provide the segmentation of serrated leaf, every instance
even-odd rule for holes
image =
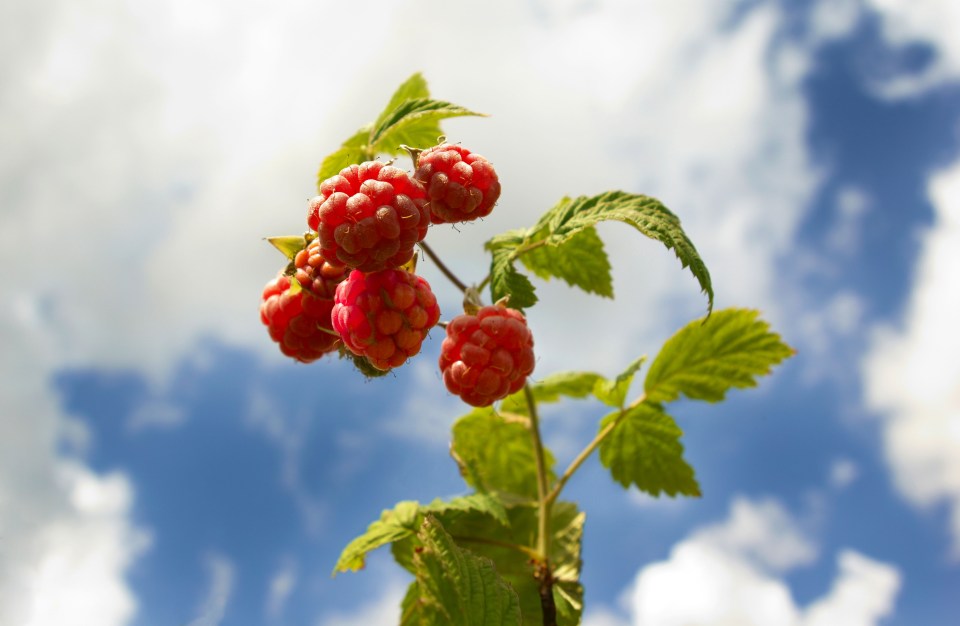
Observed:
[[[626,488],[633,484],[643,491],[655,496],[665,493],[672,497],[676,495],[700,496],[700,488],[695,478],[693,469],[683,458],[683,447],[679,442],[682,432],[671,417],[665,413],[660,405],[644,402],[635,407],[628,408],[621,418],[621,411],[609,414],[600,422],[601,431],[619,419],[618,423],[600,445],[600,459],[602,464],[610,470],[613,478]]]
[[[424,98],[416,98],[402,103],[385,116],[374,128],[370,135],[370,144],[378,153],[398,154],[401,144],[429,146],[435,144],[440,132],[437,123],[443,119],[465,116],[484,116],[449,102]]]
[[[427,514],[418,534],[422,549],[413,557],[420,596],[418,606],[422,616],[421,624],[476,626],[518,626],[522,623],[518,596],[512,587],[499,576],[493,562],[458,546],[435,517]]]
[[[771,331],[768,323],[758,318],[759,311],[744,309],[727,309],[714,313],[709,319],[690,322],[666,342],[648,371],[644,385],[647,399],[652,402],[667,402],[677,399],[681,394],[693,399],[715,402],[722,400],[729,389],[756,386],[756,377],[769,374],[773,366],[794,354],[793,349],[783,342],[778,334]]]
[[[534,287],[526,276],[516,271],[510,248],[497,248],[492,251],[492,258],[490,274],[490,288],[492,301],[496,302],[508,295],[510,308],[523,309],[532,306],[537,302],[537,298]]]
[[[295,236],[278,236],[266,238],[268,242],[284,255],[288,260],[293,261],[296,255],[308,245],[303,235],[297,235]]]
[[[530,432],[521,424],[506,421],[489,408],[472,411],[458,420],[453,427],[452,453],[472,470],[464,477],[470,485],[481,491],[506,493],[531,498],[537,497],[536,464]],[[552,467],[554,460],[548,449],[544,451],[550,480],[553,481]]]
[[[612,380],[605,380],[597,381],[593,390],[594,395],[602,402],[610,406],[620,408],[624,406],[627,394],[637,371],[639,371],[647,356],[641,356],[633,361],[622,373]]]
[[[525,626],[542,626],[539,590],[539,583],[535,578],[530,552],[536,544],[538,528],[536,504],[514,502],[506,504],[509,525],[492,525],[486,515],[472,512],[441,519],[444,527],[458,545],[493,561],[499,574],[513,586],[519,597]],[[554,596],[558,611],[558,626],[575,626],[579,623],[582,593],[579,577],[582,564],[580,556],[582,534],[585,517],[572,502],[559,502],[554,505],[549,526],[552,534],[550,560],[557,581],[554,587]],[[420,546],[417,536],[393,544],[394,555],[400,564],[412,571],[414,555]]]
[[[593,393],[596,384],[605,380],[601,375],[593,372],[581,372],[569,371],[552,374],[539,381],[529,383],[534,397],[539,403],[551,403],[559,401],[562,397],[577,398],[584,398]],[[524,415],[528,415],[528,409],[525,394],[521,391],[505,398],[501,406],[502,411]]]
[[[317,189],[327,179],[338,174],[342,169],[354,164],[359,164],[373,157],[368,147],[371,125],[366,125],[359,130],[342,144],[340,148],[326,157],[322,162],[317,175]]]
[[[570,285],[607,298],[613,298],[611,267],[602,242],[595,228],[591,226],[577,232],[557,245],[542,245],[518,256],[524,266],[540,278],[548,280],[552,277],[560,278]]]
[[[508,524],[507,513],[502,501],[493,495],[486,493],[476,493],[465,496],[458,497],[448,501],[444,501],[438,498],[429,504],[421,507],[421,512],[435,515],[444,520],[443,515],[460,512],[477,513],[489,516],[504,525]]]
[[[618,191],[612,191],[591,197],[565,198],[547,212],[531,230],[538,238],[528,238],[526,244],[534,243],[542,237],[548,245],[559,246],[582,230],[592,227],[602,221],[619,221],[630,225],[643,234],[664,244],[668,249],[672,249],[684,268],[688,267],[698,281],[702,291],[708,296],[708,313],[712,310],[714,297],[710,275],[698,252],[681,227],[680,219],[655,199],[648,196]]]
[[[419,71],[413,74],[397,88],[375,122],[372,127],[379,127],[395,109],[409,100],[430,98],[430,94],[427,82]]]
[[[419,516],[419,504],[414,501],[404,501],[397,504],[393,509],[385,510],[381,513],[381,518],[370,525],[364,534],[356,538],[345,547],[333,571],[334,576],[337,572],[356,571],[364,567],[366,554],[371,551],[384,545],[412,536],[417,532]]]

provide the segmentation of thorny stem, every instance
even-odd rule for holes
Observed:
[[[436,265],[445,276],[459,289],[463,292],[466,292],[468,288],[466,284],[461,281],[440,259],[432,249],[425,241],[422,241],[418,244],[425,253]]]
[[[539,589],[544,626],[556,626],[556,608],[553,596],[553,579],[549,561],[550,539],[549,521],[553,502],[548,499],[547,473],[544,450],[540,432],[536,401],[529,384],[524,384],[524,392],[530,418],[530,430],[533,441],[536,463],[538,498],[539,509],[538,516],[537,552],[539,556],[535,574],[540,583]]]
[[[564,486],[572,476],[602,442],[619,424],[627,413],[641,404],[646,400],[646,394],[643,394],[636,400],[627,407],[622,407],[617,417],[596,435],[592,441],[577,455],[557,481],[546,499],[548,503],[552,505],[559,496]]]

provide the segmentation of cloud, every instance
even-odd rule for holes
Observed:
[[[0,623],[30,626],[79,626],[94,623],[110,626],[126,624],[136,613],[137,601],[126,585],[125,574],[135,558],[150,545],[150,535],[131,526],[128,518],[132,504],[132,489],[123,474],[96,475],[79,463],[62,461],[47,467],[19,465],[16,480],[0,459]],[[30,498],[20,498],[21,487],[32,489]]]
[[[392,579],[388,584],[379,586],[380,589],[384,589],[382,595],[365,605],[350,613],[339,612],[330,614],[318,620],[315,626],[366,626],[384,624],[393,624],[399,621],[401,602],[406,592],[406,585]]]
[[[865,4],[880,17],[883,36],[892,46],[905,46],[911,44],[925,44],[932,47],[933,60],[924,68],[915,72],[901,72],[877,81],[874,86],[878,95],[893,99],[915,97],[928,90],[933,89],[960,78],[960,42],[956,36],[956,26],[960,21],[960,4],[949,0],[865,0]]]
[[[295,588],[298,580],[297,566],[293,559],[285,559],[279,568],[270,579],[268,590],[266,613],[269,619],[276,620],[282,617],[286,604]]]
[[[607,610],[591,613],[585,622],[590,625],[681,626],[687,624],[702,626],[823,626],[830,624],[865,626],[875,625],[892,611],[900,585],[898,569],[849,550],[842,551],[838,557],[838,572],[829,592],[806,607],[798,606],[780,574],[812,562],[816,553],[816,546],[802,528],[778,502],[772,500],[756,501],[738,498],[732,502],[730,517],[725,522],[698,530],[673,547],[667,560],[646,566],[639,571],[633,585],[624,592],[622,602],[630,619],[626,620]]]
[[[209,588],[206,596],[202,602],[196,618],[190,622],[187,626],[218,626],[223,620],[232,591],[235,574],[235,568],[230,560],[220,554],[210,554],[206,560],[206,565],[209,571]]]
[[[856,463],[850,459],[842,458],[836,460],[831,464],[829,478],[830,485],[836,489],[842,489],[848,486],[858,478],[860,471]]]
[[[960,164],[959,160],[949,168],[935,174],[929,181],[928,193],[935,212],[934,225],[923,236],[921,253],[916,267],[912,290],[901,327],[881,326],[877,328],[863,366],[865,400],[869,407],[883,416],[884,454],[891,468],[896,485],[907,500],[919,506],[928,507],[936,503],[949,505],[955,557],[960,558],[960,397],[960,361],[955,357],[960,351],[960,335],[955,331],[960,309],[956,278],[960,271]]]

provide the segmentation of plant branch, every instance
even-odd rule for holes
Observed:
[[[635,401],[626,407],[621,407],[618,417],[600,431],[588,445],[577,455],[564,472],[558,479],[553,488],[547,497],[547,502],[552,505],[556,501],[565,485],[582,464],[586,461],[607,436],[620,424],[624,417],[631,409],[635,408],[641,404],[646,400],[646,394],[643,394]]]
[[[537,550],[539,557],[534,576],[540,581],[539,589],[544,626],[556,626],[556,608],[553,596],[553,579],[549,560],[550,542],[550,521],[552,502],[548,500],[547,472],[544,449],[540,432],[537,405],[530,384],[526,383],[523,388],[530,419],[530,430],[533,442],[536,461],[538,500],[538,523]]]
[[[425,253],[437,266],[444,275],[459,289],[463,292],[466,292],[468,288],[466,284],[461,281],[441,260],[438,256],[425,241],[422,241],[418,244]]]
[[[536,551],[526,546],[511,543],[487,538],[453,535],[454,540],[458,542],[474,543],[494,546],[508,549],[520,552],[532,559],[540,558]]]

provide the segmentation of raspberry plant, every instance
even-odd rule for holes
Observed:
[[[364,376],[378,376],[416,357],[425,336],[442,316],[429,284],[416,274],[415,244],[463,294],[463,311],[449,312],[438,367],[445,387],[474,408],[453,423],[451,455],[472,493],[445,501],[397,503],[343,550],[333,573],[362,569],[367,552],[389,544],[396,562],[414,576],[401,608],[401,625],[515,625],[572,626],[580,623],[583,605],[580,548],[586,514],[561,496],[567,483],[595,451],[615,482],[656,496],[700,496],[694,469],[683,458],[682,432],[667,407],[681,397],[718,403],[731,388],[755,387],[757,378],[794,353],[755,311],[735,308],[713,311],[714,296],[709,271],[675,215],[653,197],[621,191],[562,199],[533,225],[494,236],[484,244],[492,259],[486,276],[472,286],[462,282],[424,241],[430,225],[475,220],[491,213],[502,191],[492,162],[459,145],[442,141],[441,119],[480,115],[450,102],[432,99],[422,75],[415,74],[400,86],[376,121],[359,129],[321,163],[317,196],[308,202],[306,234],[269,239],[291,261],[262,293],[261,318],[284,353],[305,363],[334,352],[351,359]],[[599,297],[613,298],[610,264],[595,225],[616,220],[665,245],[693,275],[707,299],[707,316],[691,322],[667,340],[648,368],[638,395],[629,395],[646,357],[637,358],[613,379],[594,372],[566,371],[531,378],[535,365],[534,336],[522,312],[538,303],[534,285],[518,264],[542,280],[556,278]],[[591,397],[610,407],[598,421],[597,434],[561,472],[543,442],[538,409],[541,404]],[[377,158],[410,157],[412,174]]]

